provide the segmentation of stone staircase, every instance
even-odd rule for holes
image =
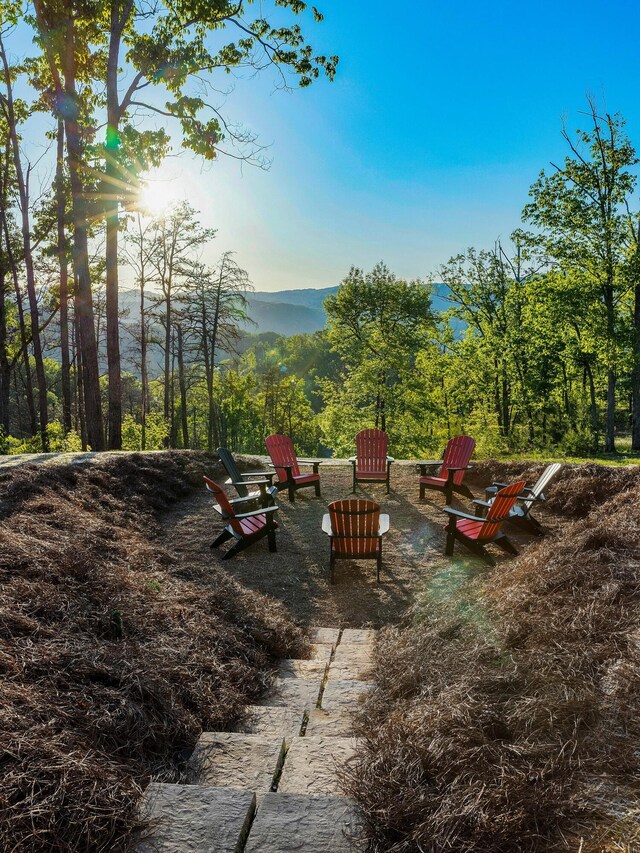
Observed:
[[[359,837],[358,816],[353,802],[341,794],[336,769],[352,760],[357,743],[351,726],[360,701],[373,684],[370,678],[376,631],[368,630],[317,628],[312,630],[312,658],[308,660],[286,660],[281,663],[273,692],[260,705],[250,706],[244,725],[237,732],[206,732],[201,735],[192,757],[193,785],[153,783],[146,790],[143,805],[144,814],[152,820],[152,835],[137,847],[137,853],[285,853],[357,853],[366,847]]]

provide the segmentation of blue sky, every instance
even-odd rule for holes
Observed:
[[[267,172],[224,159],[205,168],[186,153],[172,159],[167,171],[202,210],[204,223],[219,229],[214,252],[232,249],[260,290],[329,286],[340,282],[352,264],[368,268],[382,258],[401,277],[424,277],[466,246],[486,247],[518,226],[529,186],[542,168],[565,153],[560,133],[564,117],[570,127],[579,127],[588,92],[611,112],[619,111],[627,118],[629,134],[640,149],[640,50],[640,5],[630,0],[567,2],[420,2],[396,4],[374,0],[316,0],[326,19],[317,26],[308,18],[304,31],[317,50],[341,55],[335,83],[318,82],[305,91],[279,92],[270,73],[257,80],[239,81],[227,100],[226,114],[254,130],[270,148],[271,167]]]

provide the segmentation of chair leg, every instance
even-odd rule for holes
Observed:
[[[293,503],[294,501],[295,503],[295,486],[291,484],[288,487],[288,493],[289,501]]]
[[[210,545],[211,549],[217,548],[229,539],[232,538],[232,534],[225,528],[221,533]]]
[[[516,548],[506,535],[500,534],[494,541],[494,543],[503,550],[512,555],[517,556],[519,553],[518,549]]]
[[[223,555],[222,559],[224,560],[231,559],[243,550],[253,543],[254,539],[244,538],[236,541],[236,543]]]
[[[357,482],[356,477],[356,469],[354,464],[353,469],[352,492],[352,493],[356,493],[356,486]]]
[[[455,521],[452,517],[446,526],[447,534],[447,539],[445,551],[445,556],[452,556],[454,552],[454,546],[456,535],[456,528]]]
[[[321,497],[320,481],[319,483],[319,481],[315,483],[315,493],[316,497]]]
[[[453,490],[449,484],[447,483],[444,487],[445,502],[446,506],[451,505],[453,496]]]
[[[268,544],[270,552],[277,552],[275,529],[270,529],[267,533]]]
[[[464,484],[454,485],[454,491],[472,500],[474,499],[474,496],[470,489]]]
[[[420,499],[424,499],[425,497],[425,485],[420,483],[419,488],[420,493],[419,495]]]
[[[330,579],[330,584],[334,584],[335,557],[332,546],[330,541],[330,569],[329,573]]]
[[[377,582],[380,583],[380,576],[382,561],[382,540],[380,537],[377,559]]]

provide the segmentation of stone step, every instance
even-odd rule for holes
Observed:
[[[356,747],[355,738],[337,737],[306,736],[291,741],[286,757],[278,786],[278,793],[313,794],[329,795],[341,793],[338,778],[338,768],[345,765],[353,759]]]
[[[192,770],[199,785],[239,789],[255,793],[258,801],[271,789],[280,772],[285,754],[285,743],[283,737],[254,734],[219,732],[204,732],[198,741],[191,760]]]
[[[304,710],[287,707],[272,707],[253,705],[247,707],[247,715],[245,721],[238,726],[237,731],[249,734],[257,734],[285,739],[286,744],[292,738],[300,735],[301,730],[304,720]]]
[[[374,658],[374,648],[365,644],[354,644],[346,645],[340,644],[335,651],[332,662],[339,663],[368,663],[373,664]]]
[[[317,644],[317,643],[310,646],[311,653],[310,657],[314,660],[329,660],[331,657],[335,647],[331,644]]]
[[[136,848],[136,853],[240,853],[244,848],[245,841],[255,809],[256,799],[252,792],[235,790],[228,788],[173,784],[151,783],[146,789],[141,806],[143,816],[153,821],[149,835]]]
[[[309,737],[313,736],[336,737],[353,737],[353,721],[354,715],[347,710],[331,711],[319,708],[311,710],[307,723],[305,735]]]
[[[360,831],[356,808],[352,800],[339,796],[310,796],[282,793],[270,793],[265,796],[251,829],[245,850],[249,853],[327,853],[357,853],[366,849],[364,844],[358,838]]]
[[[277,678],[274,683],[273,693],[261,701],[260,705],[274,707],[290,707],[296,709],[308,710],[317,706],[323,679],[319,677],[315,679],[311,679],[292,677]]]
[[[324,660],[283,659],[281,662],[278,669],[278,674],[280,678],[294,677],[319,680],[321,683],[325,678],[328,662]]]
[[[329,668],[327,677],[329,681],[333,680],[352,681],[350,680],[367,681],[372,680],[373,672],[373,664],[371,660],[359,659],[349,660],[344,659],[331,662]]]
[[[328,644],[335,645],[338,641],[340,633],[340,629],[336,628],[316,627],[312,627],[310,630],[310,637],[311,643],[318,644]]]
[[[321,706],[325,710],[337,711],[346,710],[356,713],[368,693],[374,686],[373,682],[357,680],[333,680],[329,679],[324,689]]]
[[[376,638],[378,632],[374,629],[344,629],[341,636],[340,641],[341,644],[349,645],[354,644],[362,644],[371,645],[375,644]]]

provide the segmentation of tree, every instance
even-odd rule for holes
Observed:
[[[597,296],[593,318],[594,327],[602,329],[603,356],[607,369],[607,409],[605,431],[605,451],[614,452],[615,445],[616,388],[620,341],[617,306],[629,283],[625,274],[628,258],[637,234],[638,215],[630,213],[630,198],[637,180],[631,170],[639,161],[624,131],[624,122],[619,115],[600,115],[595,102],[590,100],[588,114],[590,125],[589,131],[577,131],[577,142],[563,128],[562,134],[570,150],[562,167],[552,164],[554,170],[550,175],[543,172],[530,190],[531,202],[524,208],[523,218],[541,229],[540,242],[549,256],[564,270],[580,269],[585,287],[585,299],[595,289]]]
[[[431,310],[431,290],[426,283],[418,281],[408,282],[397,279],[383,263],[379,263],[367,274],[353,267],[335,295],[330,296],[325,302],[327,314],[329,340],[344,362],[353,389],[361,399],[363,407],[372,409],[372,417],[376,427],[386,430],[388,417],[403,380],[410,375],[417,351],[425,344],[433,330],[434,319]]]

